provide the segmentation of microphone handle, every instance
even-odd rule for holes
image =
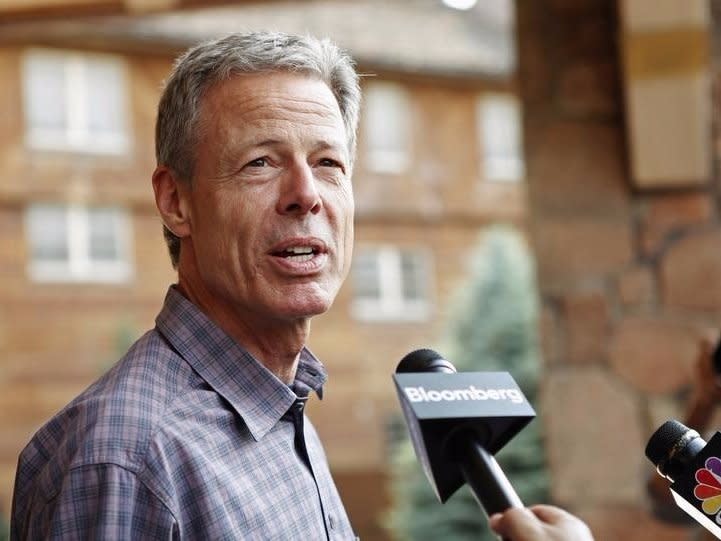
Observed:
[[[454,454],[460,469],[475,498],[489,517],[495,513],[505,511],[512,507],[525,507],[506,476],[495,459],[477,440],[472,432],[464,432],[455,436],[453,443]]]

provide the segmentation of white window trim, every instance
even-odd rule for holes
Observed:
[[[80,205],[70,205],[65,207],[67,218],[68,259],[64,261],[42,261],[30,260],[27,273],[34,282],[124,283],[130,281],[133,275],[133,266],[130,258],[131,252],[130,247],[131,239],[129,218],[125,212],[118,213],[114,221],[115,237],[118,244],[119,259],[112,261],[99,261],[90,259],[90,237],[88,208]],[[26,220],[29,220],[29,213],[26,213]]]
[[[523,181],[525,177],[525,167],[523,151],[522,122],[520,104],[516,96],[509,93],[485,93],[477,99],[476,121],[483,180],[491,182],[506,183],[514,183]],[[489,136],[486,132],[487,126],[486,115],[487,109],[493,102],[498,103],[504,102],[510,107],[515,107],[517,119],[517,140],[515,144],[515,155],[489,155],[486,141]]]
[[[415,322],[429,320],[431,313],[432,278],[433,274],[431,253],[426,249],[413,249],[421,254],[424,262],[427,279],[425,293],[427,298],[411,300],[403,298],[401,252],[409,249],[393,246],[383,245],[371,248],[377,255],[379,274],[380,299],[372,299],[356,298],[352,301],[351,310],[353,317],[361,321],[374,322]]]
[[[374,147],[371,139],[371,129],[368,125],[364,124],[366,150],[365,155],[365,165],[369,171],[382,174],[402,174],[409,169],[411,158],[412,115],[408,91],[398,83],[386,81],[370,82],[367,92],[372,93],[374,87],[382,94],[395,94],[399,97],[404,109],[403,116],[406,126],[401,128],[406,131],[404,147],[400,149],[382,148]],[[367,108],[372,100],[368,97],[366,103]],[[369,119],[372,115],[368,114],[361,118]]]
[[[408,170],[410,161],[408,152],[398,150],[382,149],[370,149],[366,154],[367,164],[367,168],[374,173],[389,174],[401,174]]]
[[[34,127],[27,119],[25,125],[25,142],[28,147],[36,150],[76,152],[91,154],[125,155],[129,152],[130,138],[127,125],[123,124],[117,132],[91,132],[88,128],[86,73],[88,57],[102,57],[105,62],[113,64],[119,70],[124,87],[121,107],[125,110],[124,121],[130,109],[127,102],[127,75],[125,63],[119,58],[108,55],[94,55],[83,53],[34,48],[27,50],[23,66],[24,96],[25,106],[29,108],[30,94],[30,67],[32,58],[41,56],[52,58],[63,64],[65,73],[64,81],[68,112],[68,126],[63,130],[45,130]]]

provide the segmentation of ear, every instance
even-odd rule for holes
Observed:
[[[178,179],[175,173],[166,166],[158,166],[153,173],[152,180],[155,197],[156,205],[165,226],[173,232],[177,237],[181,238],[189,236],[191,232],[190,207],[189,197],[190,187],[187,182]]]

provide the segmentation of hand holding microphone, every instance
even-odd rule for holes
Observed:
[[[575,516],[557,507],[548,505],[538,505],[528,508],[514,508],[502,513],[491,516],[489,522],[492,529],[501,536],[509,541],[593,541],[593,537],[587,525]]]

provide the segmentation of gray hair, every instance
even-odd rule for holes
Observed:
[[[355,156],[356,138],[361,96],[358,78],[352,58],[327,39],[319,39],[309,36],[297,36],[274,32],[254,32],[245,34],[233,34],[197,45],[186,52],[177,59],[167,81],[159,103],[156,127],[156,163],[170,167],[181,181],[190,183],[193,177],[201,102],[204,95],[211,87],[236,75],[279,72],[293,72],[315,77],[327,84],[337,100],[343,120],[352,164]],[[180,240],[165,225],[163,229],[173,266],[177,268],[180,252]]]

